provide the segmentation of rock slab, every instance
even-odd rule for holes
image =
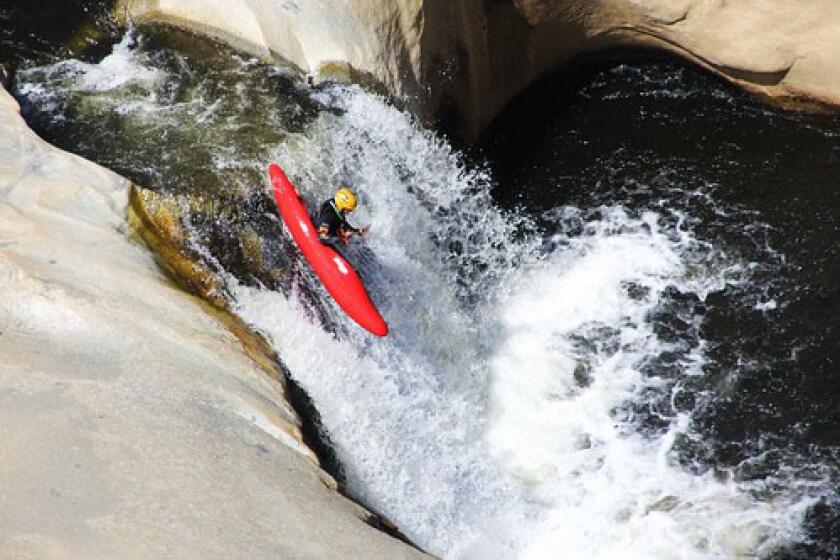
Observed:
[[[297,415],[285,401],[283,380],[271,377],[243,351],[242,343],[195,298],[187,295],[164,277],[145,248],[129,239],[126,217],[129,183],[118,175],[43,143],[20,118],[16,101],[0,89],[0,551],[0,556],[12,558],[257,558],[312,559],[422,558],[427,556],[365,524],[366,512],[324,484],[330,482],[300,438]]]

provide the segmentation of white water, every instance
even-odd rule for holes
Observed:
[[[559,248],[542,256],[532,233],[514,242],[515,223],[492,206],[486,176],[464,170],[450,148],[377,99],[352,88],[334,89],[332,103],[347,110],[343,116],[326,115],[305,135],[277,150],[276,159],[298,177],[303,192],[324,199],[336,184],[348,180],[362,192],[364,213],[359,219],[376,225],[369,243],[378,261],[363,272],[375,279],[374,294],[394,332],[387,340],[370,339],[347,321],[346,335],[334,338],[308,320],[295,303],[273,293],[239,290],[240,314],[270,336],[295,377],[311,395],[348,471],[350,490],[386,514],[422,546],[447,558],[749,558],[796,533],[806,504],[783,498],[762,503],[737,484],[685,473],[668,454],[676,433],[690,428],[688,416],[678,417],[664,437],[644,437],[616,418],[613,410],[659,381],[645,378],[638,369],[645,360],[670,348],[656,337],[647,319],[669,285],[702,297],[725,284],[725,268],[713,266],[697,277],[697,242],[679,225],[668,230],[655,212],[633,217],[620,207],[608,207],[575,238],[561,233],[553,240]],[[472,258],[453,259],[429,238],[461,241]],[[457,274],[475,270],[478,263],[489,263],[493,275],[478,273],[465,291],[457,289]],[[590,385],[575,383],[574,370],[582,360],[592,364]],[[703,358],[700,349],[683,365],[686,375],[698,374]],[[628,282],[648,289],[641,300],[628,296]],[[595,349],[582,350],[573,343],[581,337],[594,342]],[[605,327],[617,344],[597,344]],[[575,209],[558,209],[558,214],[577,214]]]
[[[52,65],[21,71],[17,92],[31,99],[36,99],[44,111],[54,111],[59,107],[60,101],[68,91],[95,94],[109,94],[127,89],[150,92],[143,103],[136,101],[122,104],[116,109],[122,113],[134,112],[139,107],[146,109],[155,107],[155,89],[167,77],[164,72],[152,66],[148,58],[133,49],[134,41],[132,33],[127,33],[110,54],[97,64],[92,64],[73,59],[62,61]]]
[[[318,94],[322,103],[343,109],[340,115],[326,112],[303,134],[294,136],[271,153],[312,200],[325,199],[339,183],[350,183],[363,195],[356,222],[373,224],[368,244],[373,254],[358,254],[360,268],[393,332],[386,340],[371,338],[332,308],[339,335],[333,336],[307,315],[304,304],[274,292],[240,287],[235,290],[239,314],[269,336],[294,377],[312,397],[347,472],[350,491],[389,517],[419,545],[446,558],[674,558],[687,559],[754,557],[797,532],[806,503],[784,495],[758,502],[747,486],[684,472],[668,454],[677,432],[690,432],[690,417],[678,416],[663,436],[643,436],[613,411],[662,381],[642,376],[641,365],[670,347],[656,336],[647,317],[661,304],[668,286],[703,297],[726,283],[726,268],[697,261],[702,250],[684,225],[667,226],[659,213],[631,214],[619,205],[603,208],[598,219],[574,208],[558,208],[555,215],[588,221],[580,234],[557,233],[548,253],[530,226],[493,208],[486,175],[466,169],[446,143],[425,132],[403,114],[356,88],[335,87]],[[101,65],[74,68],[72,87],[101,91],[117,86],[112,69],[127,71],[132,87],[161,79],[127,48],[120,47]],[[702,344],[682,366],[686,376],[698,374],[703,359]],[[576,382],[575,369],[589,363],[590,384]],[[628,284],[644,288],[642,297],[630,297]],[[142,101],[154,109],[153,96]]]

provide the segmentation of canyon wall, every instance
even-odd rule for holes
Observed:
[[[840,4],[832,0],[741,0],[737,2],[722,0],[460,0],[233,0],[208,2],[195,0],[120,0],[118,11],[123,18],[172,22],[207,32],[268,59],[287,64],[304,73],[323,78],[342,77],[379,87],[428,122],[436,120],[468,140],[476,137],[511,99],[537,80],[582,55],[596,55],[610,49],[652,48],[667,51],[701,66],[754,93],[794,107],[834,107],[840,104],[840,60],[832,55],[840,40]]]

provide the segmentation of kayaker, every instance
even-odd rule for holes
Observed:
[[[337,239],[345,245],[354,234],[362,235],[366,234],[366,228],[355,228],[347,222],[346,216],[355,210],[357,203],[357,195],[347,187],[341,187],[332,199],[329,199],[322,204],[318,219],[318,234],[321,241],[325,243],[330,243]]]

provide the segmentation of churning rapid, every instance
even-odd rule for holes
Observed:
[[[721,308],[772,324],[786,306],[783,276],[791,263],[771,241],[772,224],[748,202],[719,196],[723,179],[686,163],[692,151],[658,159],[655,149],[606,146],[572,113],[542,129],[544,153],[530,145],[529,166],[504,161],[522,148],[515,131],[498,131],[486,164],[476,163],[387,102],[356,87],[331,85],[309,88],[286,73],[201,40],[160,28],[129,33],[101,62],[64,61],[19,72],[17,92],[34,127],[52,141],[114,169],[145,186],[184,196],[246,201],[238,220],[250,223],[266,245],[266,259],[288,271],[281,289],[272,289],[228,265],[227,243],[211,242],[229,230],[202,218],[193,221],[195,247],[224,275],[237,313],[270,339],[293,377],[311,397],[341,464],[348,492],[395,522],[418,545],[445,558],[692,558],[785,557],[798,549],[830,551],[831,542],[811,543],[815,507],[824,507],[837,477],[836,464],[824,448],[807,455],[792,439],[734,439],[714,423],[714,410],[739,399],[737,380],[760,360],[748,347],[721,355],[722,340],[742,332],[719,318]],[[382,341],[366,335],[333,305],[285,238],[269,204],[264,168],[271,159],[281,164],[313,207],[344,182],[362,194],[356,224],[373,224],[366,245],[350,251],[393,334]],[[599,71],[583,91],[563,99],[569,106],[632,100],[627,81],[643,100],[685,99],[707,95],[736,111],[744,99],[683,69],[661,66],[643,69],[621,67]]]

